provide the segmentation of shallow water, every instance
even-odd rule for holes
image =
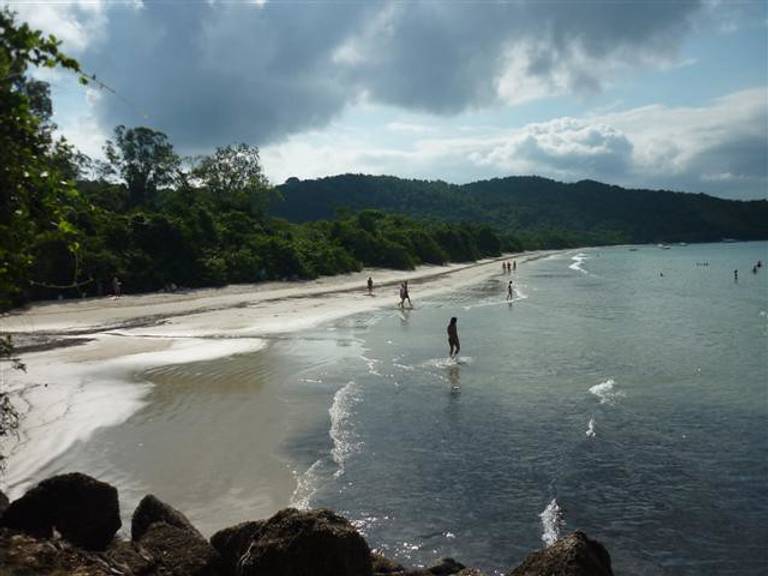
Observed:
[[[768,273],[750,274],[752,263],[768,255],[766,243],[678,246],[666,251],[654,247],[594,249],[522,265],[513,277],[522,298],[509,305],[504,299],[507,277],[500,275],[469,290],[426,303],[415,300],[417,311],[383,313],[359,338],[364,358],[341,363],[323,377],[340,385],[327,422],[294,437],[292,451],[331,433],[306,476],[315,490],[308,503],[340,509],[364,531],[373,545],[406,562],[423,563],[448,555],[490,571],[505,571],[561,532],[580,529],[605,542],[620,574],[764,574],[768,565],[764,544],[768,536],[766,489],[768,485],[767,396]],[[445,325],[452,314],[458,316],[463,355],[458,363],[446,361]],[[741,271],[738,285],[732,280],[735,266]]]
[[[262,517],[287,504],[334,507],[355,522],[375,547],[404,562],[421,565],[447,555],[491,572],[506,572],[532,550],[578,528],[607,544],[617,574],[754,575],[766,573],[768,458],[768,270],[749,272],[756,259],[768,260],[768,243],[687,246],[590,249],[526,263],[512,276],[497,275],[470,288],[423,302],[413,287],[414,311],[391,309],[351,317],[301,334],[273,340],[266,350],[227,359],[156,369],[145,375],[154,384],[144,407],[121,425],[101,430],[48,465],[38,476],[77,468],[118,485],[126,518],[141,495],[151,491],[184,511],[206,534],[244,519]],[[446,324],[453,315],[458,316],[462,353],[458,361],[447,360]],[[510,304],[504,298],[509,279],[515,282],[516,299]],[[739,267],[739,283],[733,282],[733,269]]]

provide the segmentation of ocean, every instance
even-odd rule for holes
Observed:
[[[185,512],[205,533],[288,506],[334,508],[355,523],[375,549],[408,565],[426,565],[446,555],[491,574],[505,574],[529,553],[576,529],[606,544],[617,575],[763,575],[768,567],[768,269],[751,272],[757,259],[768,265],[768,242],[655,247],[645,246],[584,249],[534,259],[518,258],[517,273],[481,277],[473,286],[422,300],[417,283],[410,287],[414,310],[398,310],[396,288],[381,288],[375,297],[393,304],[298,333],[274,337],[263,351],[229,358],[153,369],[142,377],[154,383],[144,407],[120,425],[102,429],[38,471],[40,477],[67,470],[83,470],[119,487],[126,525],[133,505],[149,491]],[[462,350],[457,360],[449,360],[446,325],[456,315]],[[515,299],[506,301],[507,282],[513,281]]]
[[[425,564],[448,555],[492,573],[505,573],[528,553],[577,528],[606,544],[618,575],[765,574],[768,569],[768,286],[768,269],[750,272],[757,259],[768,260],[767,243],[674,246],[668,249],[651,246],[603,248],[562,254],[523,264],[514,275],[500,274],[466,290],[423,302],[413,288],[414,311],[389,310],[349,319],[326,328],[348,350],[337,363],[302,372],[305,387],[336,389],[326,419],[296,434],[287,449],[302,471],[295,503],[336,508],[355,522],[376,548],[405,563]],[[457,363],[447,359],[446,325],[451,316],[457,316],[462,349]],[[511,278],[517,293],[513,302],[505,301],[506,285]]]

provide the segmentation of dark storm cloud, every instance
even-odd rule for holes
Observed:
[[[560,74],[560,88],[573,91],[598,91],[603,77],[593,64],[671,58],[698,4],[685,2],[611,3],[495,3],[403,2],[280,3],[252,4],[147,2],[141,9],[123,4],[110,7],[103,41],[91,45],[80,60],[116,89],[125,100],[108,96],[100,99],[99,114],[105,126],[145,123],[167,132],[182,149],[203,149],[241,139],[261,146],[291,133],[325,125],[346,106],[364,97],[372,101],[438,113],[453,113],[494,103],[499,99],[498,82],[509,66],[509,50],[522,46],[528,60],[522,76],[547,81],[551,75]],[[149,116],[143,120],[137,109]]]

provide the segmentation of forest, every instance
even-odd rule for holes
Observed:
[[[513,176],[457,185],[439,181],[412,180],[393,177],[346,174],[311,180],[289,179],[278,188],[282,201],[272,205],[272,213],[292,221],[301,222],[332,216],[340,207],[347,209],[373,208],[450,222],[469,221],[488,224],[498,231],[512,233],[527,248],[537,248],[636,243],[687,242],[710,242],[724,239],[753,240],[768,238],[768,201],[733,201],[701,194],[655,190],[633,190],[589,180],[572,183],[565,183],[537,176]]]

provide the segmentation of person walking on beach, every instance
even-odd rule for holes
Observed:
[[[451,317],[447,330],[449,346],[449,358],[455,358],[458,354],[460,350],[460,345],[457,330],[457,317]]]
[[[514,297],[514,293],[513,282],[510,280],[508,283],[507,297],[506,298],[508,301],[513,299]]]
[[[121,293],[121,283],[118,277],[115,275],[112,280],[113,296],[116,299],[120,297]]]
[[[373,284],[372,277],[369,276],[367,280],[367,283],[368,295],[371,296],[373,295]]]

